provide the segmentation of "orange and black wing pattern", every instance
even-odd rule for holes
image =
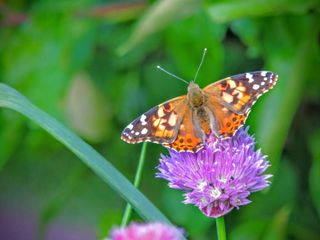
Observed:
[[[253,105],[260,96],[271,89],[276,83],[278,76],[272,72],[266,71],[256,71],[258,72],[245,73],[229,77],[209,85],[203,89],[204,93],[207,95],[208,101],[208,107],[215,117],[215,122],[212,131],[216,136],[224,138],[233,136],[238,129],[244,124],[248,116]]]
[[[142,115],[129,124],[123,131],[121,135],[121,139],[129,143],[137,143],[145,141],[149,142],[158,143],[169,143],[173,142],[176,138],[178,133],[180,124],[184,115],[186,104],[186,96],[181,96],[170,100],[151,109],[147,112]]]
[[[174,142],[167,144],[162,144],[166,147],[172,148],[173,149],[178,152],[183,151],[196,152],[202,148],[203,146],[203,141],[205,137],[202,132],[195,128],[196,125],[193,122],[193,115],[192,111],[190,107],[186,106],[184,115],[180,125],[178,133]]]
[[[213,134],[219,138],[225,138],[232,137],[239,128],[244,125],[245,122],[250,111],[246,112],[243,114],[238,114],[225,107],[214,98],[210,98],[207,106],[214,115],[215,121],[213,125],[212,123],[212,130]]]
[[[254,72],[250,72],[236,75],[224,79],[209,85],[202,90],[211,98],[215,98],[220,101],[222,105],[223,105],[232,111],[239,114],[243,114],[247,112],[251,109],[253,105],[260,96],[268,91],[273,88],[277,81],[278,76],[272,72],[266,71],[258,71]]]

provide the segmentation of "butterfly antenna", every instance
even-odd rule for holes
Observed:
[[[207,48],[204,48],[204,49],[201,61],[198,68],[193,81],[194,83],[196,81],[199,71],[202,65],[206,54]]]
[[[158,64],[157,68],[171,76],[182,81],[187,84],[189,84],[189,82],[184,79],[177,76],[171,73],[164,69],[160,66]]]

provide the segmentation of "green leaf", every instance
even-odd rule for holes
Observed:
[[[65,180],[62,186],[58,187],[56,194],[53,198],[48,201],[41,211],[38,223],[38,233],[39,239],[44,239],[47,228],[50,223],[64,207],[66,202],[71,198],[74,191],[79,185],[79,182],[83,179],[86,168],[82,165],[77,165],[70,171],[69,175],[65,176]]]
[[[168,219],[140,192],[116,169],[105,159],[97,152],[77,136],[54,119],[36,107],[28,100],[18,92],[12,88],[4,84],[0,84],[0,106],[14,110],[24,115],[32,120],[44,129],[76,155],[98,176],[112,188],[122,197],[132,205],[133,207],[142,218],[149,221],[159,221],[167,223],[170,223]]]
[[[82,137],[91,142],[97,143],[104,139],[110,131],[110,123],[111,109],[103,97],[101,92],[93,85],[93,81],[87,73],[81,72],[74,77],[71,83],[68,91],[65,98],[65,103],[66,113],[71,126],[73,126],[73,129]]]
[[[255,240],[260,239],[261,233],[264,229],[267,223],[266,220],[262,220],[258,221],[254,220],[249,220],[241,224],[232,230],[229,237],[230,240]]]
[[[251,220],[255,218],[249,219],[238,226],[234,229],[232,231],[229,238],[232,240],[256,240],[261,239],[266,240],[271,239],[275,239],[279,240],[284,239],[286,227],[289,216],[289,211],[287,207],[283,207],[274,215],[272,219],[259,219]]]
[[[200,62],[202,53],[204,48],[207,48],[207,52],[201,69],[198,76],[197,81],[201,86],[205,86],[220,78],[222,74],[224,61],[224,51],[222,43],[227,27],[224,25],[212,23],[212,21],[204,11],[199,11],[191,17],[182,21],[178,21],[170,26],[167,31],[167,47],[168,54],[173,58],[178,69],[178,73],[188,80],[192,80],[194,77]],[[193,32],[189,30],[193,28]]]
[[[320,147],[319,149],[320,143],[320,131],[318,130],[311,139],[310,144],[312,156],[312,163],[309,176],[309,180],[310,192],[313,203],[317,211],[319,218],[320,216]]]
[[[16,118],[16,116],[12,116],[12,114],[3,114],[3,118],[1,114],[0,117],[0,141],[1,145],[0,152],[0,171],[6,163],[10,157],[16,150],[16,149],[19,145],[21,136],[23,135],[23,128],[22,119],[20,118]]]
[[[194,12],[198,9],[202,2],[198,0],[164,0],[155,2],[150,8],[144,15],[137,24],[133,32],[128,41],[123,44],[118,50],[119,54],[123,55],[139,44],[145,39],[154,33],[162,29],[174,21],[181,18],[189,15]]]
[[[255,240],[262,239],[268,235],[273,236],[281,233],[286,226],[287,222],[289,208],[293,206],[294,202],[297,198],[297,180],[298,182],[297,176],[293,168],[288,161],[284,159],[280,164],[275,176],[271,178],[271,188],[259,193],[255,193],[250,196],[251,203],[249,205],[241,207],[238,213],[234,211],[230,214],[234,214],[237,220],[235,227],[230,229],[230,239],[243,240],[241,239],[250,240]],[[287,194],[282,194],[285,188]]]
[[[271,187],[263,192],[255,193],[250,196],[251,204],[244,206],[240,208],[241,214],[238,218],[239,223],[241,224],[253,219],[259,220],[266,219],[270,220],[276,213],[278,211],[284,207],[288,206],[292,206],[297,198],[298,190],[298,177],[293,168],[288,160],[284,159],[280,162],[278,170],[275,175],[271,179]],[[286,194],[283,194],[284,189],[286,190]]]
[[[260,37],[261,37],[261,29],[263,29],[264,24],[264,20],[262,19],[240,19],[230,23],[232,31],[237,34],[240,38],[242,42],[246,44],[248,48],[247,50],[247,54],[251,57],[256,57],[260,55],[262,46]]]
[[[208,9],[210,15],[213,20],[217,22],[228,22],[236,19],[248,17],[256,17],[275,16],[285,13],[291,13],[300,14],[304,13],[317,4],[317,0],[308,0],[304,1],[296,0],[242,0],[240,1],[231,1],[220,3],[215,3],[211,5]]]
[[[214,219],[206,217],[198,208],[192,205],[188,204],[182,204],[183,198],[181,191],[174,191],[166,186],[162,193],[161,200],[163,203],[164,208],[163,211],[166,212],[169,217],[177,224],[183,226],[188,229],[188,233],[191,239],[203,239],[205,235],[204,233],[208,232],[212,228],[212,224],[215,222]],[[172,211],[173,208],[176,211]],[[192,221],[189,220],[192,219]]]
[[[265,231],[264,236],[260,239],[267,240],[272,240],[276,239],[279,240],[283,239],[287,239],[287,226],[289,218],[290,211],[290,207],[286,206],[285,206],[279,210],[274,216],[271,222]]]
[[[39,1],[31,7],[30,14],[23,27],[10,30],[3,30],[10,38],[0,40],[5,41],[5,46],[1,51],[1,60],[3,71],[3,81],[19,90],[42,109],[48,112],[60,120],[64,119],[59,103],[66,89],[66,87],[71,77],[86,65],[92,54],[96,33],[96,28],[94,22],[87,19],[80,19],[74,16],[74,12],[80,7],[84,7],[88,5],[81,0],[75,4],[63,2],[54,4],[49,1]]]

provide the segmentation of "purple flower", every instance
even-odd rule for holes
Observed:
[[[113,240],[179,240],[183,239],[183,231],[173,226],[167,225],[160,223],[147,223],[145,224],[131,223],[128,227],[124,228],[116,228],[111,231],[110,239]]]
[[[254,151],[255,143],[254,138],[248,134],[248,129],[241,128],[237,132],[234,137],[223,140],[218,140],[213,137],[209,138],[203,149],[196,153],[182,152],[179,153],[169,149],[170,156],[161,155],[160,162],[158,169],[159,171],[156,176],[165,179],[169,181],[169,187],[185,191],[184,197],[185,197],[184,203],[196,205],[207,217],[218,217],[226,214],[234,208],[238,208],[251,202],[248,198],[251,193],[266,188],[270,183],[268,179],[273,175],[263,173],[270,165],[260,150]]]

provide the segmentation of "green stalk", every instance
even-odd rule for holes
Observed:
[[[216,219],[216,226],[217,230],[218,240],[226,240],[226,235],[225,226],[224,217],[220,217]]]
[[[142,173],[143,168],[145,160],[147,143],[145,141],[142,146],[141,152],[140,154],[139,161],[135,177],[134,181],[134,185],[137,189],[139,186],[141,181]],[[122,219],[121,226],[124,227],[128,224],[128,222],[130,219],[132,211],[132,207],[131,204],[128,203],[126,206],[124,214]]]

